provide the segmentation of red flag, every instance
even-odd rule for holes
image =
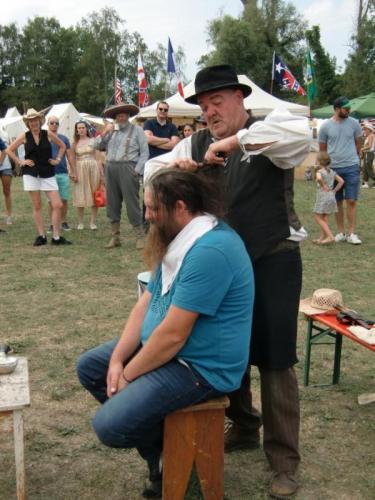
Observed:
[[[140,53],[138,56],[138,103],[140,108],[144,107],[149,105],[149,98],[147,90],[147,83],[144,70],[141,55]]]
[[[115,80],[115,104],[118,104],[122,102],[122,89],[120,80],[117,77]]]

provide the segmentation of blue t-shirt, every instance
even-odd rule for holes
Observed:
[[[331,165],[334,169],[353,166],[359,164],[359,159],[356,146],[356,139],[362,136],[362,130],[358,121],[350,117],[338,122],[338,121],[331,119],[325,121],[320,128],[318,139],[319,143],[323,143],[327,144],[327,151],[331,158]]]
[[[59,164],[55,166],[55,174],[67,174],[68,172],[66,158],[66,154],[64,154]],[[66,150],[70,149],[70,143],[67,137],[61,134],[57,134],[59,138],[59,139],[63,141],[66,147]],[[58,154],[59,147],[51,141],[52,151],[52,157],[55,158],[59,155]]]
[[[191,333],[182,349],[178,352],[177,357],[192,365],[214,388],[222,392],[231,392],[239,387],[248,362],[254,292],[254,281],[251,263],[243,242],[237,234],[221,221],[215,228],[204,235],[196,242],[186,255],[179,271],[168,293],[161,297],[161,267],[148,285],[148,291],[152,294],[142,327],[141,336],[142,343],[146,342],[154,330],[163,320],[167,314],[169,307],[173,305],[182,309],[199,313]]]
[[[154,136],[162,138],[169,138],[169,139],[173,136],[178,136],[178,131],[176,126],[172,123],[167,121],[163,126],[155,119],[151,119],[144,122],[143,130],[150,130]],[[167,153],[169,151],[149,144],[149,159],[153,158],[160,155]]]

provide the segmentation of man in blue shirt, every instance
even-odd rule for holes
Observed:
[[[347,97],[343,96],[336,99],[333,104],[334,110],[333,116],[320,127],[318,141],[319,141],[320,151],[327,151],[330,156],[332,169],[341,177],[344,179],[345,184],[336,194],[336,198],[338,210],[336,214],[336,218],[338,233],[335,237],[336,242],[347,242],[356,245],[361,244],[361,241],[355,233],[356,211],[360,180],[360,163],[359,156],[362,145],[362,130],[357,120],[349,117],[350,109],[350,102]],[[346,203],[347,231],[345,230],[344,217],[344,210],[343,201],[345,197]]]
[[[168,121],[169,104],[160,100],[157,106],[157,118],[148,120],[144,124],[143,128],[149,145],[149,158],[153,158],[169,151],[173,149],[175,145],[179,142],[178,131],[175,125]]]
[[[87,352],[79,360],[77,370],[80,381],[102,405],[93,419],[94,429],[100,440],[107,446],[121,448],[135,447],[148,464],[151,484],[142,492],[145,498],[155,497],[161,493],[161,472],[159,465],[162,448],[163,419],[170,413],[184,407],[213,398],[238,388],[247,366],[249,349],[254,291],[254,283],[251,264],[242,240],[231,228],[217,218],[222,212],[215,183],[208,180],[205,173],[199,175],[181,170],[168,169],[160,171],[147,182],[145,189],[146,218],[151,223],[145,249],[146,261],[153,271],[151,282],[131,312],[120,339],[111,341]]]
[[[59,123],[59,118],[56,116],[49,116],[47,124],[49,131],[57,135],[64,143],[66,147],[66,151],[60,162],[55,168],[55,175],[59,190],[59,193],[62,201],[61,220],[61,228],[67,231],[71,230],[67,220],[68,202],[70,199],[70,177],[76,181],[74,160],[69,140],[65,135],[58,133]],[[58,156],[58,148],[55,144],[51,142],[52,150],[52,157],[55,158]],[[49,209],[50,221],[51,219],[51,208],[49,203]],[[52,225],[50,225],[48,232],[52,232]],[[69,170],[67,163],[67,157],[69,164]]]

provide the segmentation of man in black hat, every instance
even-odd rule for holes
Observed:
[[[140,183],[140,178],[143,174],[145,162],[148,158],[148,148],[147,141],[142,128],[129,122],[129,117],[134,116],[139,112],[139,108],[133,104],[119,103],[105,110],[104,118],[115,118],[115,124],[109,122],[105,127],[101,136],[95,139],[94,146],[98,149],[106,151],[106,163],[105,174],[107,198],[107,215],[111,222],[112,236],[106,248],[110,249],[121,245],[120,236],[120,225],[122,203],[124,200],[129,221],[133,228],[137,239],[136,244],[137,249],[142,249],[144,245],[144,235],[139,195]]]
[[[252,92],[247,82],[240,82],[234,70],[229,64],[203,68],[195,77],[195,93],[185,100],[201,106],[207,128],[180,142],[171,153],[146,162],[146,177],[155,169],[166,164],[194,170],[207,158],[223,164],[227,195],[227,220],[243,239],[254,266],[256,288],[250,356],[252,365],[258,366],[260,372],[263,418],[253,406],[250,388],[250,369],[243,379],[241,389],[230,394],[231,404],[227,416],[234,422],[226,438],[226,451],[258,448],[260,444],[259,428],[264,421],[264,450],[274,473],[270,493],[279,498],[288,497],[296,492],[298,485],[294,476],[300,461],[298,448],[299,426],[299,402],[297,381],[293,365],[297,362],[296,349],[297,317],[301,285],[302,269],[298,242],[302,237],[302,228],[293,208],[293,167],[300,163],[308,151],[307,120],[303,119],[304,133],[298,132],[297,120],[285,113],[291,125],[275,124],[271,135],[272,122],[257,122],[247,131],[252,122],[244,106],[244,98]],[[213,148],[216,144],[221,145],[227,156],[224,162]],[[255,127],[252,140],[248,134]]]

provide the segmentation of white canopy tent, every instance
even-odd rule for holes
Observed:
[[[8,109],[5,115],[5,118],[18,117],[20,117],[21,116],[17,108],[15,107],[11,107],[13,108],[8,108]]]
[[[196,105],[192,105],[188,103],[181,97],[179,93],[177,93],[172,96],[164,100],[169,104],[169,112],[168,114],[170,118],[194,118],[200,115],[201,111],[200,107]],[[151,105],[143,108],[139,112],[134,119],[139,120],[151,118],[155,118],[158,101]]]
[[[253,117],[264,117],[274,109],[279,107],[283,107],[287,109],[292,113],[297,115],[308,116],[309,112],[308,106],[304,106],[277,98],[266,92],[258,86],[245,75],[238,75],[239,81],[251,86],[253,92],[244,100],[245,108],[251,109]],[[181,96],[177,93],[165,100],[170,105],[169,113],[169,118],[193,118],[198,117],[201,113],[201,108],[197,105],[188,104]],[[141,109],[134,119],[144,119],[156,117],[157,101],[151,105]],[[192,81],[184,87],[184,95],[187,96],[194,94],[194,82]]]
[[[6,116],[0,119],[0,126],[1,134],[5,140],[9,143],[15,140],[18,136],[27,131],[27,127],[24,123],[21,115],[16,116],[12,116],[8,117]]]
[[[49,111],[46,116],[46,122],[50,116],[57,116],[60,124],[58,132],[66,136],[71,141],[73,140],[75,123],[81,119],[81,117],[79,113],[72,103],[63,103],[59,104],[53,105]],[[42,128],[47,128],[46,124]]]
[[[308,116],[309,114],[309,110],[308,106],[304,106],[279,99],[264,91],[245,75],[238,75],[239,82],[248,85],[252,88],[252,92],[244,101],[245,108],[250,109],[254,117],[264,117],[276,108],[283,107],[287,109],[292,113],[297,115]],[[184,89],[184,95],[187,96],[194,94],[194,83],[192,80]]]

